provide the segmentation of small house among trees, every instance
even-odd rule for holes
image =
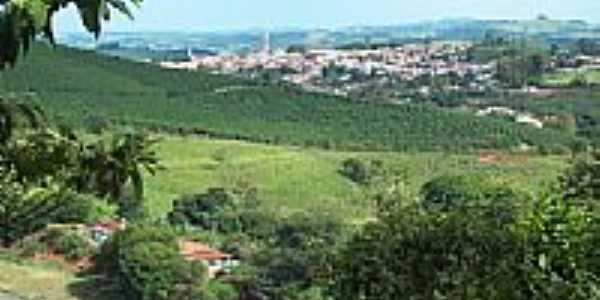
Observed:
[[[181,253],[185,260],[200,262],[205,264],[207,268],[208,278],[214,278],[222,274],[228,273],[231,268],[239,264],[238,260],[234,259],[233,255],[227,254],[214,249],[204,244],[198,242],[182,240],[179,243]]]

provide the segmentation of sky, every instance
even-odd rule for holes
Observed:
[[[335,28],[356,25],[387,25],[439,19],[467,17],[483,19],[530,19],[542,13],[554,19],[580,19],[600,23],[600,1],[596,0],[211,0],[144,0],[142,6],[135,10],[135,22],[122,17],[116,18],[105,28],[110,31],[218,31],[241,30],[255,28],[271,29],[292,28]],[[80,31],[81,27],[75,14],[75,10],[71,8],[60,13],[54,21],[60,31]]]

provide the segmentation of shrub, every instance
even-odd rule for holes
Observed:
[[[56,213],[53,221],[56,223],[76,223],[93,224],[101,220],[113,218],[116,214],[116,208],[104,200],[91,195],[72,193],[68,193],[62,197],[65,198],[61,207]]]
[[[174,225],[190,225],[201,229],[215,231],[222,233],[236,233],[245,232],[256,226],[258,222],[256,213],[258,205],[254,191],[244,192],[231,191],[221,188],[211,188],[206,193],[185,196],[179,199],[174,201],[174,208],[168,215],[169,222]]]
[[[29,258],[34,257],[39,254],[46,253],[47,253],[48,249],[48,245],[38,239],[26,239],[20,246],[20,254],[21,256]]]
[[[185,261],[180,254],[176,236],[168,229],[147,225],[138,225],[116,234],[111,241],[105,243],[97,260],[98,267],[112,277],[116,279],[121,289],[128,299],[135,300],[155,300],[190,299],[197,294],[205,276],[205,267],[199,264],[191,264]]]
[[[600,151],[593,151],[595,152],[581,154],[572,161],[570,165],[559,178],[561,185],[561,190],[564,191],[565,195],[568,199],[591,200],[596,200],[600,199]]]
[[[468,206],[498,206],[502,209],[510,209],[510,206],[516,205],[519,195],[509,188],[481,176],[473,175],[445,175],[433,179],[425,184],[421,189],[422,204],[425,209],[447,211]]]
[[[330,299],[329,297],[325,296],[326,294],[323,290],[322,288],[314,287],[309,289],[308,289],[297,294],[293,299],[296,300],[325,300]]]
[[[323,277],[331,267],[331,258],[339,246],[345,239],[347,233],[346,228],[338,217],[332,214],[318,211],[311,211],[293,214],[280,220],[275,224],[271,234],[265,238],[265,247],[253,255],[248,261],[256,272],[253,285],[261,287],[264,293],[273,299],[295,299],[309,288],[318,288],[323,286]]]
[[[588,78],[583,74],[579,73],[577,73],[570,81],[568,84],[569,87],[574,88],[578,88],[587,87],[589,84]]]
[[[101,134],[107,130],[111,128],[111,122],[106,118],[102,116],[94,115],[89,115],[83,119],[82,122],[85,129],[89,132],[93,134]]]
[[[138,198],[129,191],[123,194],[119,200],[118,207],[116,214],[122,218],[132,221],[138,221],[146,219],[149,217],[149,208],[145,204],[142,198]]]
[[[357,183],[366,183],[368,178],[368,172],[367,167],[365,163],[355,158],[351,158],[346,160],[342,162],[342,166],[339,173]]]
[[[479,210],[442,212],[428,212],[415,207],[402,209],[389,215],[379,222],[367,226],[364,231],[357,235],[341,250],[333,271],[334,290],[335,299],[393,300],[398,299],[523,299],[518,288],[519,282],[521,240],[519,236],[485,216],[481,215]]]
[[[86,239],[78,233],[65,229],[50,229],[44,235],[41,240],[59,254],[62,254],[67,260],[77,260],[83,258],[92,254],[91,246],[87,239]]]
[[[210,281],[204,286],[201,299],[206,300],[230,300],[237,299],[238,295],[236,288],[229,284],[217,281]]]
[[[600,236],[598,229],[600,222],[597,212],[556,195],[545,195],[531,201],[532,205],[524,208],[522,219],[514,220],[499,219],[489,212],[489,206],[467,206],[449,211],[425,210],[418,206],[399,209],[366,226],[363,231],[355,235],[339,253],[332,274],[334,299],[354,300],[437,299],[537,299],[541,300],[578,299],[599,299],[600,267],[597,261]]]
[[[383,163],[378,160],[372,160],[367,162],[360,160],[356,158],[350,158],[343,161],[339,173],[349,179],[358,184],[365,185],[372,183],[373,180],[379,176],[382,176],[384,173]]]
[[[79,234],[75,233],[65,233],[62,237],[55,241],[54,246],[56,251],[64,255],[66,259],[71,260],[77,260],[85,257],[91,254],[91,249],[90,245],[86,239]]]
[[[530,293],[537,299],[598,299],[600,295],[600,270],[598,262],[598,241],[600,241],[598,211],[589,208],[570,201],[566,201],[559,195],[545,195],[536,200],[533,207],[525,219],[518,227],[526,236],[525,260],[522,267],[528,271],[527,281]]]

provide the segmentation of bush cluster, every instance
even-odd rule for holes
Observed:
[[[61,201],[62,205],[60,207],[54,214],[53,222],[58,223],[69,223],[92,224],[105,219],[110,219],[116,216],[116,210],[115,206],[110,204],[106,201],[90,195],[81,194],[69,192],[62,196],[63,200]]]
[[[57,236],[49,237],[48,241],[55,251],[65,256],[66,259],[71,260],[77,260],[89,256],[92,252],[92,248],[90,244],[88,239],[84,238],[81,234],[74,232],[63,232]]]
[[[518,204],[519,195],[517,193],[500,182],[494,182],[492,179],[477,175],[462,174],[464,175],[443,175],[435,178],[424,184],[421,190],[421,204],[427,210],[435,210],[448,211],[464,207],[472,207],[483,206],[487,207],[498,206],[508,210],[511,205]]]
[[[173,205],[173,209],[168,215],[169,222],[173,225],[187,225],[199,229],[218,232],[224,234],[231,234],[247,232],[257,225],[259,216],[258,205],[255,192],[251,191],[243,193],[238,192],[221,188],[212,188],[203,193],[191,195],[187,195],[175,200]]]
[[[365,161],[360,159],[354,158],[350,158],[343,161],[339,173],[344,176],[356,183],[362,185],[367,185],[373,182],[377,178],[383,176],[385,171],[384,169],[383,162],[377,160],[373,160]]]
[[[149,300],[200,299],[202,285],[206,275],[206,270],[203,264],[186,262],[180,253],[177,237],[171,230],[162,227],[147,225],[136,225],[116,234],[110,241],[104,244],[97,260],[98,268],[116,281],[120,289],[128,300]]]
[[[29,237],[20,243],[19,248],[21,255],[28,257],[32,257],[41,254],[47,254],[50,250],[55,254],[63,255],[65,259],[73,261],[79,260],[83,258],[92,256],[95,251],[90,242],[82,233],[66,227],[64,228],[52,228],[40,234],[34,235]]]
[[[533,199],[513,198],[510,202],[517,203],[524,201],[530,205],[523,205],[516,209],[500,211],[493,201],[479,202],[477,198],[465,198],[465,193],[453,193],[445,198],[444,209],[432,209],[418,205],[408,205],[382,216],[359,232],[340,250],[332,274],[332,296],[336,299],[352,300],[437,299],[597,299],[600,286],[600,264],[597,263],[600,219],[596,208],[571,201],[565,201],[560,195],[548,194]],[[472,200],[478,205],[464,205]]]

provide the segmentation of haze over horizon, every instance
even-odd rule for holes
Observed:
[[[177,4],[159,0],[146,0],[139,9],[135,9],[135,23],[122,16],[115,17],[113,21],[105,27],[106,31],[233,31],[254,28],[276,29],[285,28],[335,28],[349,26],[398,24],[454,18],[501,19],[531,19],[542,13],[553,19],[579,19],[591,22],[600,22],[600,1],[582,0],[573,0],[566,2],[562,0],[488,0],[484,3],[480,0],[457,0],[452,2],[441,0],[421,0],[417,6],[412,1],[388,0],[328,0],[324,1],[312,0],[289,0],[284,2],[276,0],[229,0],[217,2],[194,0],[177,0]],[[57,16],[55,22],[61,25],[61,31],[65,32],[82,31],[81,25],[75,14],[75,9],[71,8]]]

